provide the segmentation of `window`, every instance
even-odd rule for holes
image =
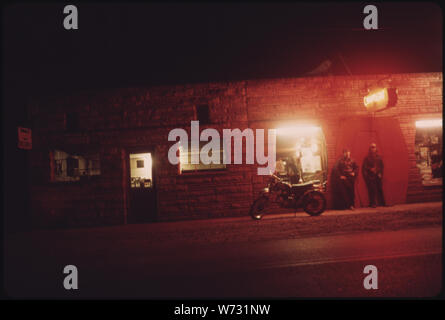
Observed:
[[[60,181],[78,181],[84,178],[92,176],[100,175],[100,162],[98,154],[85,154],[81,155],[77,154],[72,154],[59,150],[54,150],[51,154],[52,167],[51,174],[51,180],[55,182]]]
[[[144,168],[144,160],[136,160],[137,169],[138,168]]]
[[[422,120],[416,121],[415,151],[416,159],[416,163],[422,177],[422,184],[426,186],[433,185],[442,185],[443,174],[442,135],[442,119],[435,119],[431,120]]]
[[[197,151],[196,153],[199,158],[199,164],[192,164],[191,161],[192,153],[190,150],[190,145],[188,150],[185,150],[181,147],[179,151],[180,153],[180,173],[187,172],[207,171],[210,170],[221,170],[226,168],[226,166],[223,162],[224,158],[223,145],[221,140],[220,145],[220,150],[218,150],[219,154],[219,164],[214,163],[206,164],[202,163]],[[208,142],[200,142],[199,150],[203,149],[201,148]],[[212,150],[209,151],[209,157],[213,156],[212,155]]]
[[[290,183],[295,184],[317,180],[321,182],[326,181],[327,175],[327,153],[324,135],[321,127],[302,125],[298,126],[277,129],[277,157],[276,174]]]
[[[69,156],[66,160],[67,172],[67,176],[72,177],[80,176],[79,175],[79,160],[80,159]]]
[[[131,188],[138,188],[142,189],[147,188],[153,188],[152,177],[152,158],[151,153],[135,153],[130,155],[130,168]]]
[[[201,123],[199,124],[209,124],[210,122],[210,118],[209,109],[208,105],[200,105],[196,107],[197,120]]]

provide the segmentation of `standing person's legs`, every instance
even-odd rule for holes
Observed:
[[[342,209],[346,209],[349,208],[349,201],[350,203],[349,196],[349,192],[348,181],[346,180],[341,180],[340,187],[340,189]]]
[[[366,180],[365,180],[367,188],[369,201],[369,205],[370,207],[373,206],[374,202],[374,198],[375,198],[373,190],[372,181],[368,179]]]
[[[351,184],[351,206],[354,207],[355,207],[355,179],[352,179]]]
[[[343,209],[344,204],[343,203],[342,183],[339,181],[334,182],[332,188],[332,192],[334,208],[338,210],[339,209]]]
[[[374,207],[377,205],[377,198],[376,200],[377,194],[377,181],[375,179],[371,179],[373,180],[370,180],[370,189],[371,197],[370,204],[373,208]]]
[[[343,205],[342,196],[341,192],[338,192],[338,188],[336,191],[333,191],[333,198],[334,208],[338,210],[341,209],[343,209]]]
[[[386,203],[384,197],[382,185],[382,181],[381,179],[377,179],[376,184],[377,202],[378,200],[377,205],[384,206],[386,206]]]
[[[346,205],[347,203],[347,208],[353,207],[355,202],[354,184],[354,180],[352,179],[348,179],[346,180],[347,184],[347,200]]]

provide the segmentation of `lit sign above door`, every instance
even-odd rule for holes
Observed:
[[[397,101],[397,90],[394,88],[379,88],[370,91],[368,95],[364,97],[364,104],[368,111],[380,111],[395,105]]]

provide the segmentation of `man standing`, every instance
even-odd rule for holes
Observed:
[[[377,150],[376,143],[371,143],[368,154],[365,158],[363,162],[362,169],[363,176],[367,186],[370,204],[370,207],[385,206],[385,202],[383,194],[382,185],[383,171],[384,167],[382,158],[378,155]]]
[[[349,209],[354,210],[355,196],[355,182],[358,172],[358,167],[355,161],[351,157],[351,153],[349,149],[344,149],[342,158],[338,160],[333,173],[334,177],[334,183],[336,186],[334,194],[334,200],[336,204],[336,209]]]

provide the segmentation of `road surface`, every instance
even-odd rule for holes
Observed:
[[[6,254],[6,291],[11,297],[22,298],[168,298],[251,298],[336,297],[433,297],[441,291],[442,227],[427,228],[377,232],[365,232],[294,239],[220,243],[154,242],[140,234],[135,236],[111,233],[98,235],[93,233],[69,231],[70,236],[63,236],[65,232],[58,232],[46,237],[36,236],[9,238]],[[63,286],[63,268],[67,265],[75,265],[78,270],[78,290],[65,290]],[[365,275],[362,271],[366,265],[375,265],[378,271],[378,290],[367,290],[362,286]]]

